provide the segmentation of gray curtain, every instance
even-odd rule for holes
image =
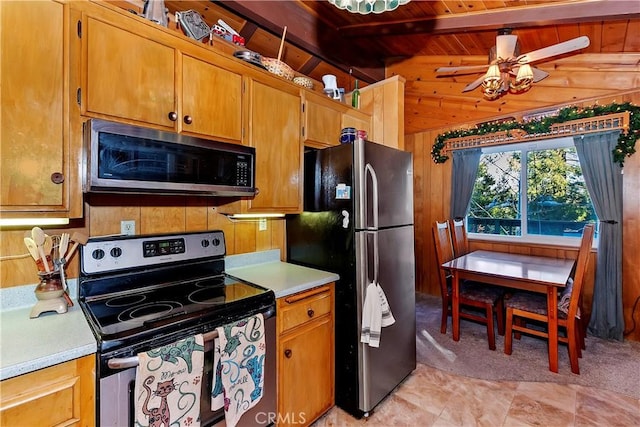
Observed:
[[[453,151],[451,206],[451,216],[456,219],[461,219],[467,216],[469,205],[478,171],[481,154],[481,149],[477,149],[466,149]]]
[[[622,301],[622,169],[619,164],[613,161],[612,152],[616,144],[620,131],[610,131],[574,137],[574,141],[587,188],[600,222],[598,247],[592,312],[588,328],[589,332],[598,337],[610,339],[623,340],[624,322]]]

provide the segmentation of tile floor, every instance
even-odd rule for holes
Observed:
[[[640,400],[609,391],[573,385],[531,382],[495,382],[459,376],[441,371],[419,363],[417,369],[393,393],[380,403],[368,419],[358,420],[336,407],[314,423],[312,427],[393,426],[490,426],[542,426],[546,427],[575,426],[640,427]]]

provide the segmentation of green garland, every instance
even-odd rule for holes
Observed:
[[[488,134],[496,132],[518,129],[524,130],[527,134],[548,133],[552,125],[578,119],[601,116],[620,112],[629,111],[630,115],[630,122],[628,132],[620,134],[617,145],[613,151],[613,160],[623,167],[625,158],[635,153],[635,141],[640,138],[640,107],[627,102],[622,104],[613,103],[605,106],[596,105],[588,108],[574,107],[567,107],[560,109],[557,115],[530,121],[526,123],[521,123],[516,121],[484,123],[472,129],[454,130],[438,135],[432,148],[431,155],[434,163],[443,163],[450,158],[440,152],[445,148],[446,139]]]

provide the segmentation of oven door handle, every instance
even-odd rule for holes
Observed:
[[[136,367],[139,365],[139,360],[138,356],[130,356],[132,357],[120,358],[113,358],[108,360],[107,363],[108,367],[112,369],[122,369]],[[219,336],[217,330],[213,330],[213,331],[203,334],[203,338],[205,343],[211,341],[215,339]]]

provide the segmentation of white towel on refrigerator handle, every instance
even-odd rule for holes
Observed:
[[[392,325],[395,321],[389,305],[383,290],[377,282],[372,282],[367,287],[362,313],[361,332],[361,342],[368,344],[372,347],[379,347],[381,335],[381,328]]]
[[[376,282],[376,287],[378,292],[381,305],[382,316],[381,323],[381,327],[387,327],[392,325],[395,323],[395,319],[391,311],[391,309],[385,294],[381,286]]]

